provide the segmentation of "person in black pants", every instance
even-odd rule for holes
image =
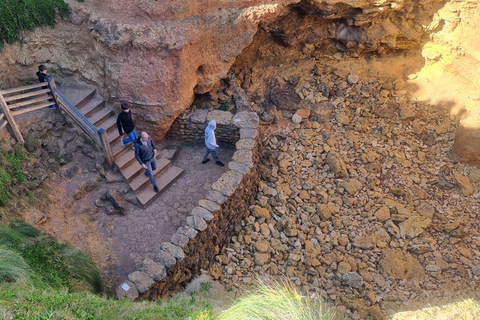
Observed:
[[[47,73],[47,69],[45,65],[41,65],[38,67],[38,71],[36,74],[38,78],[40,83],[45,82],[46,82]],[[48,107],[50,108],[53,109],[56,109],[55,105],[52,105]],[[49,101],[48,99],[47,101]]]
[[[156,184],[155,178],[152,171],[156,170],[157,162],[155,157],[157,153],[156,147],[153,141],[146,132],[142,132],[139,138],[135,142],[135,157],[141,166],[145,169],[144,174],[149,177],[151,183],[155,192],[158,194],[159,190]]]
[[[135,130],[131,112],[127,103],[121,103],[122,112],[117,116],[117,126],[120,137],[123,134],[122,129],[123,126],[123,130],[127,134],[128,138],[124,139],[122,137],[121,142],[124,148],[126,143],[133,142],[138,138]]]

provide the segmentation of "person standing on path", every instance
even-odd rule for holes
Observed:
[[[38,71],[36,74],[40,83],[44,82],[48,82],[46,81],[47,73],[47,69],[45,65],[41,65],[39,66],[38,67]],[[55,105],[50,105],[49,108],[54,109],[56,109]],[[47,100],[45,100],[49,102],[51,101]],[[51,95],[50,93],[47,94]]]
[[[122,129],[123,126],[123,130],[127,134],[128,138],[124,139],[122,137],[121,142],[124,148],[126,143],[133,142],[138,138],[135,130],[131,112],[127,103],[121,103],[122,112],[117,116],[117,126],[120,137],[123,134]]]
[[[140,136],[135,142],[134,149],[135,147],[135,158],[145,170],[144,174],[149,177],[151,183],[155,192],[158,194],[159,190],[156,184],[155,178],[152,171],[156,170],[157,162],[155,157],[157,153],[156,147],[153,141],[146,132],[141,132]]]
[[[204,164],[209,161],[208,155],[211,153],[217,165],[223,167],[224,165],[220,160],[216,149],[219,147],[216,143],[216,140],[214,131],[216,128],[216,122],[215,120],[211,120],[208,124],[207,128],[205,130],[205,142],[207,149],[205,152],[203,159],[202,164]]]

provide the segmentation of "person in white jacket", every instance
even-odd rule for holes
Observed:
[[[211,120],[205,130],[205,144],[207,148],[204,155],[202,163],[203,164],[207,163],[210,159],[209,160],[208,155],[211,153],[217,165],[223,167],[224,165],[220,160],[218,156],[218,155],[216,148],[220,147],[217,145],[214,131],[216,128],[216,122],[215,120]]]

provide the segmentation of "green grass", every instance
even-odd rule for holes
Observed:
[[[84,253],[66,244],[61,243],[49,235],[42,233],[33,227],[21,221],[14,221],[8,226],[0,227],[0,246],[1,250],[0,282],[12,282],[29,280],[29,284],[41,289],[50,288],[72,291],[77,288],[82,288],[97,293],[103,293],[105,289],[99,272],[89,257]]]
[[[0,3],[0,49],[3,48],[5,42],[11,44],[21,39],[21,31],[32,30],[41,26],[49,26],[53,27],[56,23],[56,13],[58,13],[62,19],[71,12],[68,6],[63,0],[2,0]]]
[[[293,284],[287,281],[280,282],[264,281],[260,281],[258,288],[250,292],[244,297],[239,300],[231,307],[219,315],[219,320],[314,320],[327,320],[334,319],[336,310],[328,308],[320,299],[310,299],[299,293]]]
[[[152,302],[132,302],[125,300],[121,301],[97,296],[90,293],[69,293],[65,291],[49,289],[41,290],[23,285],[0,284],[0,319],[9,318],[15,315],[15,319],[143,319],[153,319],[178,320],[182,319],[203,320],[213,319],[211,306],[199,300],[195,294],[184,294],[166,301]]]
[[[39,159],[33,153],[29,153],[22,145],[15,145],[13,151],[6,151],[4,148],[0,148],[0,207],[5,207],[13,198],[17,202],[23,197],[33,199],[33,194],[31,190],[33,185],[36,184],[35,171],[31,165],[31,164]],[[30,172],[30,176],[27,180],[26,172]]]

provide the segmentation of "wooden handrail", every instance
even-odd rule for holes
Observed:
[[[97,132],[99,130],[67,99],[63,95],[59,90],[55,88],[54,91],[58,96],[58,103],[60,108],[78,125],[86,132],[88,136],[98,144],[102,146],[102,144]]]
[[[0,93],[1,95],[5,95],[17,92],[34,89],[36,88],[43,87],[48,85],[48,83],[44,82],[40,82],[42,83],[38,83],[30,85],[19,87],[9,89],[1,90]]]
[[[49,92],[51,92],[52,91],[48,88],[46,89],[38,90],[30,92],[23,94],[13,96],[5,97],[4,98],[6,102],[9,102],[25,98],[41,94]]]
[[[113,165],[114,159],[107,136],[107,132],[103,129],[99,129],[84,116],[57,88],[52,76],[47,76],[44,82],[0,91],[0,112],[1,110],[0,120],[5,117],[5,122],[0,125],[0,131],[8,123],[11,127],[17,141],[24,143],[23,138],[12,116],[53,105],[53,103],[46,101],[52,98],[61,113],[66,113],[76,124],[80,126],[89,137],[96,143],[102,147],[107,158],[109,165]],[[2,95],[11,94],[44,87],[48,85],[48,89],[42,89],[17,95],[5,97]],[[9,105],[6,103],[22,99],[29,97],[35,97],[26,101],[22,101]],[[11,112],[11,109],[27,106],[30,107]],[[51,93],[51,96],[44,94]]]
[[[17,141],[23,144],[24,140],[15,122],[6,102],[5,101],[2,94],[0,94],[0,107],[8,122],[10,126]]]

